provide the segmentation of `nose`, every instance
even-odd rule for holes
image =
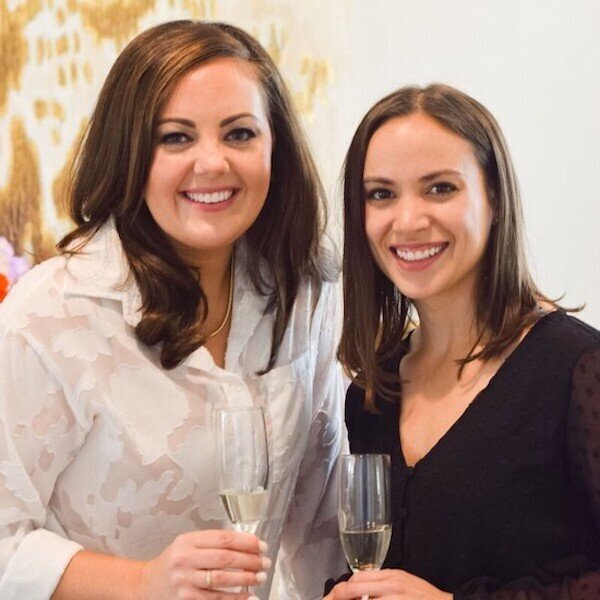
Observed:
[[[430,218],[427,209],[426,203],[420,196],[405,194],[395,204],[392,228],[395,232],[407,235],[429,228],[430,223]]]
[[[193,168],[194,174],[206,176],[222,174],[228,170],[228,162],[223,148],[217,140],[207,140],[197,144]]]

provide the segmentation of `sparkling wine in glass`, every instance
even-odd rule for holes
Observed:
[[[341,457],[340,487],[338,517],[342,546],[348,562],[353,572],[365,570],[380,570],[388,551],[392,533],[390,487],[390,455],[370,454],[355,454]]]
[[[264,514],[267,503],[267,487],[269,471],[268,453],[263,409],[259,407],[241,408],[218,408],[215,414],[216,442],[216,454],[219,494],[230,521],[237,530],[254,534]]]

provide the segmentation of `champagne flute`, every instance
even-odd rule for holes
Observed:
[[[233,526],[236,530],[255,534],[266,509],[269,465],[264,413],[261,407],[218,408],[215,413],[215,449],[217,468],[219,494],[228,517]],[[252,592],[251,588],[244,587],[243,591]]]
[[[388,551],[392,533],[390,487],[390,455],[372,454],[355,454],[341,456],[340,488],[338,518],[342,546],[349,565],[353,572],[367,570],[380,570]]]
[[[268,453],[263,409],[259,407],[225,408],[216,410],[216,450],[219,493],[229,519],[236,529],[254,534],[265,511],[267,500],[268,464]]]

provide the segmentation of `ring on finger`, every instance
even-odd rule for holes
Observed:
[[[205,573],[205,585],[207,589],[211,589],[212,587],[212,571],[210,570],[206,570]]]

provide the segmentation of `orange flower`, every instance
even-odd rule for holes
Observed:
[[[10,285],[9,281],[7,277],[1,273],[0,274],[0,302],[5,298],[8,292],[9,286]]]

